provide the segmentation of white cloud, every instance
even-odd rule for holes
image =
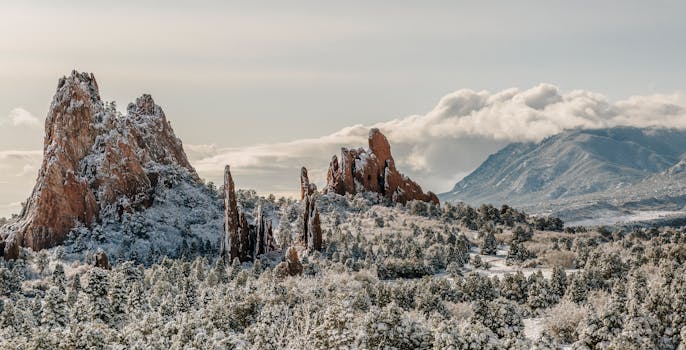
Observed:
[[[422,115],[414,115],[369,125],[354,125],[321,137],[281,143],[229,148],[193,145],[188,147],[190,156],[201,175],[220,182],[223,164],[230,164],[241,179],[238,187],[254,187],[266,192],[296,189],[299,166],[307,166],[314,181],[323,184],[330,156],[339,153],[340,147],[365,146],[369,127],[379,127],[390,140],[399,168],[427,188],[439,192],[446,191],[460,178],[476,167],[489,155],[509,142],[536,141],[568,129],[622,126],[686,128],[686,95],[682,93],[663,95],[637,96],[616,102],[609,101],[604,95],[578,89],[564,94],[555,85],[541,84],[527,90],[509,89],[493,93],[487,91],[459,90],[444,96],[432,110]]]
[[[4,119],[0,119],[0,126],[7,125],[14,127],[23,126],[35,128],[40,128],[41,124],[40,120],[33,115],[28,111],[20,107],[18,107],[11,110],[8,116]]]

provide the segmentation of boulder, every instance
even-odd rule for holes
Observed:
[[[102,269],[111,270],[111,265],[107,255],[104,251],[100,250],[95,254],[94,258],[94,262],[93,266],[97,267]]]

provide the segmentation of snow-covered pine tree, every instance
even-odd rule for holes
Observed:
[[[59,287],[53,286],[48,291],[44,299],[42,314],[42,324],[52,329],[53,328],[64,327],[69,323],[69,318],[65,294]]]
[[[482,243],[480,247],[480,254],[485,255],[495,255],[497,252],[498,242],[493,232],[489,230],[484,236]]]
[[[107,271],[96,267],[91,269],[88,273],[88,284],[85,289],[85,291],[88,297],[88,308],[91,318],[96,321],[109,322],[112,316],[111,306],[108,298],[109,282],[109,276]]]

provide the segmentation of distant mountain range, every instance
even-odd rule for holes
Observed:
[[[554,214],[573,221],[617,215],[626,215],[640,211],[678,211],[683,209],[686,203],[686,130],[618,127],[592,130],[571,130],[549,137],[538,143],[513,143],[487,158],[476,170],[456,184],[452,190],[439,196],[442,201],[463,202],[473,205],[487,203],[498,205],[507,203],[533,212]]]

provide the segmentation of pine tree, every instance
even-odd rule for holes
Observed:
[[[218,283],[226,283],[229,281],[229,277],[227,274],[226,267],[224,263],[223,259],[216,259],[213,271],[215,275],[215,276],[218,280]],[[233,260],[236,261],[236,259]]]
[[[73,306],[77,300],[79,293],[82,289],[81,284],[81,274],[75,273],[72,277],[69,285],[69,289],[67,293],[67,303],[69,306]]]
[[[588,287],[582,273],[576,273],[572,275],[571,281],[568,288],[566,292],[566,297],[570,300],[576,303],[580,303],[586,300],[588,292]]]
[[[375,308],[366,316],[364,328],[365,332],[364,338],[365,348],[374,349],[431,349],[433,340],[430,333],[421,325],[405,316],[402,309],[392,303],[381,309]]]
[[[122,321],[122,320],[126,315],[128,293],[129,293],[125,285],[124,276],[119,273],[113,275],[111,286],[109,289],[108,293],[110,297],[110,310],[112,317],[112,322],[116,324]]]
[[[83,293],[79,293],[74,295],[76,295],[74,303],[71,308],[71,320],[76,324],[81,324],[91,320],[92,316],[91,317],[90,305],[87,295]]]
[[[0,295],[5,295],[10,293],[11,291],[11,281],[12,275],[10,271],[6,268],[4,266],[0,266]]]
[[[15,292],[20,290],[23,283],[26,277],[26,267],[24,259],[20,259],[15,262],[12,270],[11,277],[7,284],[10,292]]]
[[[127,307],[126,309],[129,314],[133,314],[135,312],[142,312],[147,310],[144,298],[144,291],[141,282],[137,281],[132,284],[130,290],[129,295],[127,299]]]
[[[44,299],[44,302],[42,314],[42,323],[50,328],[63,327],[68,324],[68,314],[66,302],[66,298],[63,291],[60,290],[59,287],[53,286],[48,291]]]
[[[36,267],[40,275],[42,276],[47,268],[49,264],[49,259],[46,250],[42,250],[37,254],[36,259]]]
[[[63,265],[58,263],[55,267],[52,277],[52,281],[55,286],[59,288],[59,289],[63,294],[66,293],[66,283],[67,283]]]
[[[11,301],[7,301],[4,305],[2,312],[0,314],[0,328],[9,329],[9,330],[18,331],[18,327],[20,323],[16,316],[16,312],[14,307],[14,303]]]
[[[322,321],[312,332],[310,336],[311,342],[315,349],[350,349],[355,348],[355,327],[353,310],[348,310],[335,303],[328,307],[324,313]]]
[[[528,281],[529,288],[528,293],[529,294],[528,303],[532,309],[541,309],[546,308],[556,303],[560,299],[557,295],[553,293],[548,283],[544,278],[540,270],[531,275]]]
[[[567,277],[566,273],[564,269],[556,265],[553,269],[550,281],[550,287],[552,293],[560,298],[564,297],[567,287]]]
[[[496,238],[492,231],[490,231],[484,236],[480,249],[480,254],[485,255],[495,255],[497,252],[498,243]]]
[[[582,321],[577,328],[579,334],[578,341],[573,344],[573,349],[595,349],[597,345],[606,340],[606,335],[601,332],[603,327],[602,322],[592,310]]]
[[[92,268],[88,274],[88,284],[85,290],[89,300],[88,309],[92,319],[101,321],[107,323],[111,318],[112,314],[110,302],[108,299],[109,281],[109,277],[106,271],[99,268]]]
[[[234,280],[242,270],[241,262],[237,259],[234,259],[231,264],[230,277],[229,275],[230,280]]]
[[[557,350],[561,348],[560,345],[555,338],[545,331],[544,331],[539,338],[533,344],[532,350]]]

